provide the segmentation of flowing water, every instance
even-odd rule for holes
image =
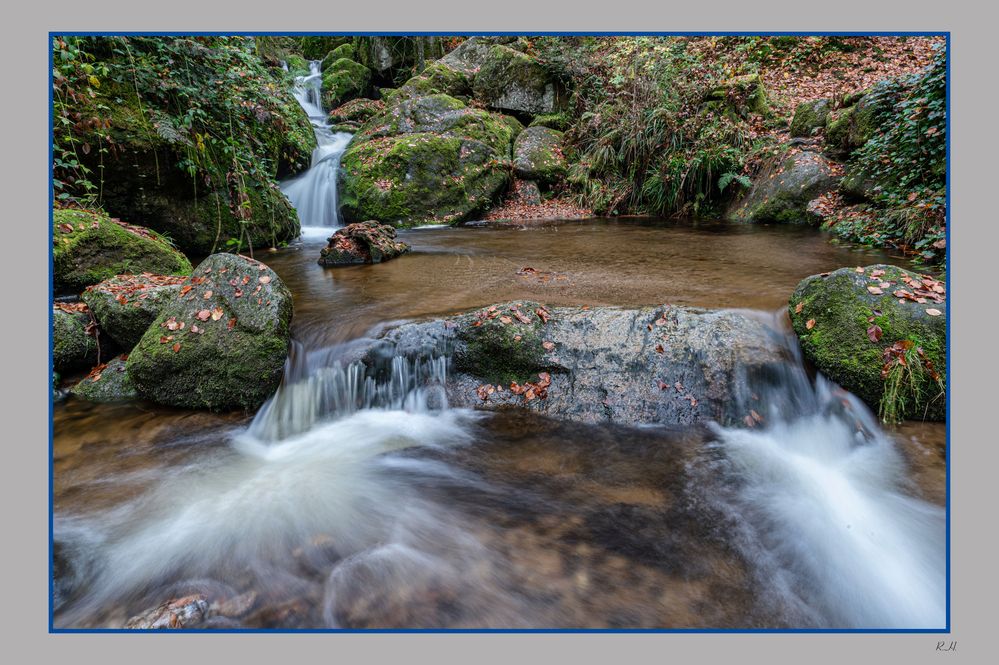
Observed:
[[[309,75],[296,78],[294,96],[308,116],[316,137],[317,146],[312,155],[310,168],[301,174],[281,183],[281,189],[295,207],[302,222],[302,233],[303,237],[324,239],[330,235],[332,230],[340,226],[337,199],[337,178],[340,159],[353,136],[347,132],[332,132],[322,102],[320,61],[311,61]]]
[[[794,359],[798,347],[777,312],[801,277],[839,267],[900,259],[833,245],[815,230],[635,219],[402,231],[413,252],[385,264],[326,271],[315,264],[321,242],[310,238],[266,258],[295,295],[292,352],[279,393],[255,415],[190,413],[146,404],[96,405],[70,399],[54,408],[55,625],[121,627],[129,617],[169,599],[200,592],[212,606],[209,627],[445,627],[449,628],[600,627],[941,627],[945,622],[944,426],[913,423],[885,433],[861,403],[792,360],[775,389],[790,397],[756,429],[630,427],[562,422],[527,413],[473,411],[449,407],[442,387],[448,369],[445,355],[414,361],[397,357],[371,372],[353,362],[369,339],[391,325],[512,299],[579,305],[671,303],[755,310],[775,330],[774,339]]]

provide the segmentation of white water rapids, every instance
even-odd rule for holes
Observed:
[[[318,145],[313,152],[310,169],[281,183],[281,188],[296,209],[302,226],[302,237],[307,238],[325,238],[336,228],[341,226],[338,215],[337,182],[340,160],[352,137],[348,132],[332,132],[322,100],[320,61],[311,61],[309,75],[296,78],[294,96],[308,116],[313,128]]]

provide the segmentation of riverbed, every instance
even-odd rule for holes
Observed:
[[[121,627],[129,617],[173,598],[201,593],[212,608],[205,628],[592,628],[929,627],[943,625],[944,424],[907,423],[860,446],[830,417],[774,423],[758,432],[569,423],[526,413],[454,409],[414,402],[404,409],[371,409],[331,416],[302,433],[276,442],[256,439],[250,427],[253,414],[211,414],[167,409],[148,404],[98,405],[70,399],[54,408],[55,624],[60,627]],[[376,336],[392,326],[515,299],[581,306],[683,305],[778,312],[802,277],[847,266],[907,262],[879,251],[834,245],[816,229],[635,218],[416,229],[399,232],[413,251],[387,264],[328,270],[315,264],[322,239],[314,237],[258,257],[275,270],[295,296],[292,334],[300,353],[313,353]]]

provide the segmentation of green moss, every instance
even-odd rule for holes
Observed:
[[[321,66],[321,71],[325,71],[338,60],[343,59],[356,60],[354,46],[349,43],[344,43],[329,52],[322,61]]]
[[[73,290],[77,291],[119,274],[149,272],[168,275],[190,274],[192,268],[186,257],[174,248],[164,237],[153,231],[139,227],[128,227],[113,221],[104,213],[92,211],[63,209],[53,211],[53,262],[55,289],[59,291]]]
[[[471,80],[466,74],[451,68],[440,62],[435,62],[427,65],[420,74],[409,79],[395,94],[396,101],[401,97],[416,97],[437,94],[444,94],[453,97],[466,97],[472,94]]]
[[[71,391],[74,396],[87,401],[104,403],[128,401],[136,399],[138,395],[126,370],[126,362],[121,356],[108,362],[98,374],[84,378]]]
[[[546,127],[563,132],[569,129],[572,125],[572,121],[568,114],[564,112],[559,112],[555,113],[547,113],[536,115],[527,127]]]
[[[923,349],[941,377],[946,377],[946,322],[943,316],[931,317],[924,310],[935,306],[943,311],[944,305],[919,304],[908,301],[901,303],[891,293],[898,288],[907,288],[899,281],[904,274],[918,280],[918,275],[892,266],[868,266],[862,275],[849,268],[838,270],[827,277],[813,276],[802,282],[797,288],[789,303],[791,321],[806,356],[828,377],[857,395],[875,410],[880,408],[886,384],[880,374],[884,363],[884,349],[899,341],[909,340]],[[945,417],[945,400],[928,372],[919,372],[917,389],[924,397],[907,405],[903,413],[906,418],[941,420]],[[881,295],[869,294],[867,286],[878,284],[868,278],[874,269],[886,270],[880,281],[888,281],[892,285]],[[879,342],[872,342],[866,332],[873,322],[883,330]],[[815,320],[811,330],[806,324],[811,320]]]
[[[456,369],[481,378],[487,382],[506,386],[513,382],[521,383],[536,379],[538,372],[548,369],[544,356],[542,329],[544,325],[534,312],[539,306],[536,302],[498,304],[492,313],[488,308],[478,313],[462,318],[459,322],[458,338],[464,343],[458,347],[454,360]],[[514,308],[530,319],[530,323],[522,323],[515,317]],[[504,323],[503,318],[509,319],[509,323]]]
[[[331,63],[328,69],[323,72],[322,79],[323,97],[326,107],[332,108],[350,100],[367,95],[371,88],[371,71],[365,66],[347,58],[341,58]]]
[[[304,76],[308,75],[310,71],[309,67],[309,63],[307,59],[297,54],[291,54],[286,57],[285,61],[291,74],[295,76]]]
[[[65,372],[88,367],[96,363],[98,352],[97,342],[94,336],[89,335],[86,331],[87,326],[91,321],[87,313],[67,312],[57,308],[53,308],[53,365],[57,372]]]
[[[821,99],[808,102],[803,102],[796,107],[790,127],[791,137],[804,137],[811,136],[815,130],[825,126],[832,103],[826,99]]]

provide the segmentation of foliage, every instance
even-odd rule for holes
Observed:
[[[137,150],[149,155],[157,186],[178,177],[186,178],[193,196],[211,191],[226,193],[231,215],[242,222],[274,211],[254,210],[252,202],[270,200],[254,194],[272,188],[279,172],[308,165],[313,140],[309,126],[289,93],[292,78],[277,68],[266,68],[254,51],[253,39],[241,37],[54,37],[53,42],[54,177],[57,199],[87,208],[102,205],[102,175],[107,162]]]
[[[835,231],[846,237],[882,245],[891,244],[916,252],[927,263],[943,262],[946,245],[946,57],[944,49],[939,49],[931,65],[922,74],[890,81],[872,94],[898,95],[898,104],[875,117],[877,128],[872,138],[855,153],[855,167],[878,185],[873,206],[864,217],[853,218],[849,224],[836,223]]]
[[[531,45],[538,58],[554,77],[570,83],[573,90],[568,112],[576,119],[565,135],[571,165],[569,179],[580,203],[599,213],[649,212],[662,214],[703,213],[719,205],[738,188],[728,187],[733,181],[745,186],[749,179],[743,174],[750,154],[756,149],[745,122],[722,108],[703,104],[707,96],[727,76],[724,68],[689,51],[686,42],[672,38],[644,37],[623,39],[585,38],[537,38]]]
[[[924,402],[923,390],[926,383],[922,375],[925,373],[939,390],[934,399],[942,398],[945,392],[943,379],[934,368],[933,364],[921,347],[911,340],[906,339],[884,349],[884,364],[881,375],[885,383],[883,395],[879,405],[879,415],[884,422],[894,424],[902,421],[907,410],[911,409],[911,405]]]

